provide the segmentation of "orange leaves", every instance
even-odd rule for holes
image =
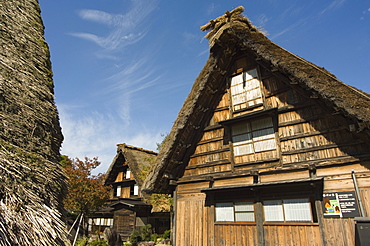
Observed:
[[[70,159],[66,156],[62,156],[62,160],[61,162],[65,169],[65,172],[68,179],[68,193],[64,202],[65,208],[71,212],[83,212],[84,214],[88,214],[92,211],[94,211],[102,207],[109,196],[110,186],[104,186],[105,174],[92,175],[92,170],[99,166],[100,164],[97,157],[91,159],[87,157],[83,160],[77,159],[79,158]]]

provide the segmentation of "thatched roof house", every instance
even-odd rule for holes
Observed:
[[[244,7],[239,7],[210,22],[201,28],[204,31],[209,30],[208,36],[210,47],[210,53],[209,58],[196,80],[178,115],[165,144],[159,154],[157,163],[145,182],[145,188],[147,192],[171,192],[170,180],[175,180],[181,176],[188,161],[194,150],[204,128],[213,115],[208,112],[213,112],[228,85],[223,82],[230,76],[228,72],[232,63],[242,52],[252,57],[261,65],[277,74],[289,79],[289,83],[310,92],[313,98],[319,98],[323,100],[327,107],[349,118],[358,125],[358,131],[370,127],[370,98],[368,94],[346,84],[339,80],[332,74],[326,70],[284,49],[271,41],[242,14]],[[366,138],[369,132],[365,132]]]
[[[163,233],[169,226],[163,227],[163,225],[169,225],[169,217],[168,213],[156,213],[163,212],[158,209],[153,212],[153,206],[146,201],[141,195],[141,188],[144,180],[157,157],[157,153],[149,150],[132,146],[123,143],[117,145],[117,153],[107,171],[106,176],[105,185],[109,185],[112,187],[109,201],[106,203],[106,207],[94,214],[91,222],[95,220],[95,225],[91,225],[90,231],[102,230],[112,225],[116,232],[120,234],[122,240],[127,240],[131,233],[135,230],[146,224],[151,224],[156,233]]]

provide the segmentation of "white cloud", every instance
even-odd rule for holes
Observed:
[[[256,26],[262,27],[266,25],[265,24],[269,21],[269,18],[264,14],[260,14],[262,15],[259,15],[256,21]]]
[[[276,34],[275,34],[270,38],[273,39],[274,39],[295,28],[301,25],[306,22],[306,20],[308,19],[305,18],[301,19],[288,27],[280,32]]]
[[[90,41],[94,42],[102,48],[104,52],[116,52],[127,46],[135,43],[141,40],[146,35],[150,22],[147,20],[152,12],[157,8],[157,1],[135,0],[137,1],[131,1],[131,6],[130,10],[123,14],[113,14],[98,10],[86,9],[80,10],[78,13],[82,19],[95,22],[106,25],[109,32],[109,34],[105,36],[100,36],[96,34],[81,32],[70,33],[70,35]],[[106,57],[111,58],[112,55],[98,55],[99,58],[104,58]]]
[[[320,12],[319,15],[322,15],[329,11],[334,10],[339,8],[344,4],[346,0],[335,0],[331,2],[328,7],[327,7]]]
[[[162,138],[160,130],[153,129],[149,129],[144,126],[132,126],[122,121],[115,119],[112,115],[93,112],[88,115],[73,115],[71,106],[66,105],[58,105],[59,112],[64,138],[61,153],[71,158],[98,157],[102,164],[95,172],[105,172],[110,164],[116,153],[116,144],[121,143],[126,143],[130,145],[152,150],[156,150],[156,143],[160,142]]]

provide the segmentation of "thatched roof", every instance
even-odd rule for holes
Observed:
[[[157,156],[157,153],[152,151],[141,148],[136,147],[127,145],[124,143],[117,145],[117,153],[112,162],[106,173],[107,177],[105,182],[106,184],[114,182],[118,171],[123,165],[128,165],[135,180],[139,187],[141,187],[144,180],[146,176],[154,162]]]
[[[44,38],[44,28],[40,13],[38,0],[13,0],[0,2],[0,28],[1,32],[0,45],[0,145],[0,245],[43,245],[47,246],[56,245],[64,245],[63,241],[67,241],[66,227],[61,218],[62,199],[66,190],[65,177],[59,163],[61,143],[63,139],[59,122],[58,114],[54,100],[54,91],[49,50]]]
[[[66,186],[62,170],[54,163],[37,154],[29,152],[23,149],[0,140],[0,245],[63,245],[67,240],[65,223],[61,220],[60,205],[61,194],[66,191]]]
[[[317,95],[330,107],[357,122],[363,128],[370,129],[370,98],[368,94],[345,84],[328,71],[288,51],[274,43],[255,27],[246,17],[242,15],[243,7],[239,7],[233,10],[201,27],[202,30],[209,30],[208,36],[210,47],[210,57],[195,82],[179,113],[165,144],[159,153],[157,163],[145,181],[144,185],[147,192],[170,192],[169,180],[180,177],[195,147],[201,132],[211,117],[210,111],[216,107],[226,87],[225,80],[231,65],[236,55],[246,51],[257,59],[269,65],[271,70],[277,71],[293,82]]]

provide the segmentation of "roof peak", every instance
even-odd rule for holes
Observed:
[[[128,145],[125,143],[121,143],[116,145],[118,146],[116,147],[124,149],[126,149],[124,148],[136,150],[149,153],[152,154],[153,154],[157,155],[158,153],[154,151],[149,150],[142,148],[129,145]]]

